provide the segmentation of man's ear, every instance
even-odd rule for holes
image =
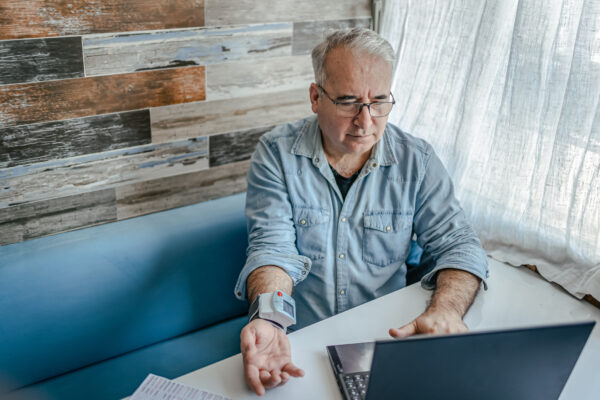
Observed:
[[[313,112],[317,113],[319,99],[320,95],[318,86],[314,83],[312,83],[309,90],[310,94],[311,107]]]

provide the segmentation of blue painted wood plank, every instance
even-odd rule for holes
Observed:
[[[83,36],[83,48],[87,76],[130,72],[188,65],[204,65],[231,60],[264,58],[291,54],[292,30],[292,23],[265,24],[163,31],[128,34],[109,34]]]

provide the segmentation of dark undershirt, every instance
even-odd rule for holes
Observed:
[[[358,176],[360,172],[360,169],[354,174],[350,177],[347,178],[341,175],[330,165],[332,171],[343,198],[345,200],[346,195],[349,190],[351,186]]]

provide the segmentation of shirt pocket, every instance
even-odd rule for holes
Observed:
[[[364,213],[363,246],[363,261],[379,266],[385,266],[400,261],[404,261],[407,255],[410,243],[412,232],[412,224],[413,216],[411,212],[389,211],[375,211]]]
[[[296,229],[296,242],[297,248],[300,254],[308,257],[314,260],[321,259],[325,257],[327,242],[327,234],[329,219],[329,211],[318,208],[300,207],[294,209],[294,222]]]

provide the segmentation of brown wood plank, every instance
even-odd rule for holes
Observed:
[[[1,0],[0,5],[0,39],[10,39],[73,35],[106,32],[119,32],[178,28],[195,27],[204,26],[204,0],[115,0],[87,1]]]
[[[8,244],[75,229],[116,221],[115,189],[106,189],[70,196],[50,199],[28,204],[22,204],[0,209],[0,245]]]
[[[206,26],[247,23],[261,23],[281,21],[299,21],[322,20],[345,19],[371,16],[371,0],[352,0],[334,1],[312,0],[259,0],[206,0]]]
[[[308,88],[299,89],[259,95],[235,98],[228,100],[208,101],[182,104],[150,109],[152,136],[152,142],[157,143],[184,138],[230,132],[259,127],[269,124],[278,124],[299,119],[312,114],[309,98]]]
[[[66,119],[182,103],[205,100],[205,66],[139,72],[135,73],[24,84],[0,86],[0,125],[9,126]]]
[[[198,172],[152,180],[119,187],[116,191],[117,195],[117,214],[119,220],[192,204],[243,192],[247,188],[246,175],[251,161],[242,161]]]

